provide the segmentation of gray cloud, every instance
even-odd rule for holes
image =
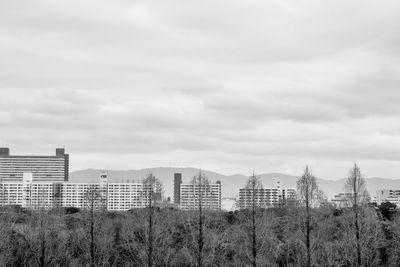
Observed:
[[[92,167],[129,169],[162,165],[193,166],[229,173],[248,172],[254,170],[299,173],[305,164],[316,165],[315,171],[322,176],[334,178],[346,175],[348,166],[355,160],[362,161],[367,175],[395,177],[400,169],[398,149],[400,142],[400,129],[398,125],[400,93],[400,40],[398,11],[400,6],[396,1],[386,1],[384,5],[375,1],[330,1],[308,3],[295,1],[168,1],[58,1],[42,0],[33,2],[1,1],[0,6],[0,64],[0,120],[1,128],[0,143],[10,146],[15,153],[51,153],[53,146],[65,145],[72,156],[72,169]]]

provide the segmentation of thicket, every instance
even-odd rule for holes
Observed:
[[[203,211],[202,266],[249,266],[254,264],[253,251],[255,243],[257,266],[308,266],[307,232],[310,236],[310,260],[312,266],[358,266],[357,241],[359,243],[362,266],[399,266],[400,258],[400,217],[392,204],[384,203],[379,207],[363,206],[358,212],[359,241],[354,234],[354,212],[353,208],[337,209],[329,207],[310,208],[310,222],[304,220],[305,208],[297,205],[281,206],[269,209],[256,209],[253,221],[253,209],[231,212],[219,212]],[[8,208],[0,211],[0,262],[2,266],[91,266],[91,221],[93,221],[94,257],[94,266],[146,266],[150,263],[154,266],[197,266],[199,254],[198,210],[187,212],[169,208],[163,209],[153,208],[151,234],[148,223],[149,209],[141,209],[119,212],[95,211],[92,218],[91,210],[78,210],[73,208],[45,211],[33,211]],[[256,243],[253,242],[253,228],[255,222],[257,228]],[[149,239],[152,243],[151,260],[149,262]]]

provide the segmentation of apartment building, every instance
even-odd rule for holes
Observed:
[[[143,208],[149,206],[149,187],[141,183],[108,183],[107,206],[107,210],[112,211],[122,211],[137,208]]]
[[[276,188],[243,188],[239,189],[239,194],[238,209],[247,209],[253,207],[253,202],[256,207],[267,208],[273,207],[279,204],[283,203],[294,202],[296,195],[296,190],[291,188],[281,188],[281,185],[279,179],[276,179]]]
[[[100,209],[106,205],[104,201],[104,196],[100,192],[100,183],[63,183],[58,185],[61,187],[60,193],[61,191],[61,207],[74,207],[82,209],[90,208],[93,202],[94,209]],[[96,192],[96,194],[90,194],[90,192]],[[55,183],[54,186],[58,186]]]
[[[380,205],[384,202],[390,202],[397,205],[399,208],[400,204],[400,190],[398,189],[379,189],[378,191],[377,189],[376,200],[377,204]]]
[[[36,208],[40,207],[49,208],[60,204],[59,199],[60,194],[57,194],[56,189],[58,188],[54,183],[46,182],[36,183],[32,183],[32,173],[23,173],[23,182],[3,183],[0,184],[0,205],[19,205],[23,207],[32,207]]]
[[[0,183],[0,205],[19,205],[26,208],[37,209],[41,208],[48,209],[58,207],[74,207],[83,209],[93,207],[97,210],[124,211],[135,208],[143,208],[149,205],[149,194],[150,190],[149,186],[141,183],[108,183],[107,173],[104,172],[100,174],[100,179],[99,183],[44,182],[34,182],[32,173],[23,173],[23,182]]]
[[[182,183],[181,175],[175,175],[175,187],[179,186],[179,208],[183,210],[194,210],[198,209],[201,203],[202,208],[212,210],[221,210],[221,184],[218,180],[216,183],[206,183],[202,184],[192,183]],[[175,194],[175,201],[177,201]]]
[[[22,182],[23,177],[23,173],[32,173],[33,182],[63,182],[68,181],[69,176],[69,155],[65,153],[65,148],[56,148],[56,152],[55,155],[43,156],[21,155],[10,155],[10,148],[0,148],[0,183],[17,183]]]

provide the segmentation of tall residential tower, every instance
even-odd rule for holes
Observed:
[[[11,182],[22,182],[23,178],[23,173],[32,173],[33,178],[33,182],[61,182],[68,181],[69,175],[69,155],[65,153],[65,148],[57,148],[55,156],[42,156],[20,155],[10,155],[10,148],[0,148],[0,183]]]
[[[180,203],[180,187],[182,183],[182,174],[180,173],[175,173],[174,176],[174,204],[179,205]]]

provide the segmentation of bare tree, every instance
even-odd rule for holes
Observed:
[[[39,266],[43,267],[46,266],[47,248],[47,239],[49,235],[49,223],[47,210],[52,206],[47,202],[49,192],[45,189],[46,185],[40,185],[34,193],[35,197],[33,203],[32,202],[33,213],[35,220],[39,223],[37,224],[38,228],[39,254]]]
[[[310,209],[316,205],[320,199],[321,193],[317,186],[316,179],[312,174],[307,165],[303,174],[298,180],[297,185],[298,197],[301,204],[305,206],[305,210],[306,214],[305,219],[305,231],[307,254],[307,266],[311,266],[311,223],[312,217]]]
[[[252,203],[251,214],[251,232],[250,237],[251,235],[252,264],[254,267],[257,266],[257,233],[256,218],[256,214],[258,206],[257,203],[257,199],[260,198],[259,192],[259,189],[262,189],[262,184],[259,176],[258,176],[253,173],[253,175],[249,177],[248,181],[247,182],[246,189],[251,189],[251,199]]]
[[[360,207],[366,203],[368,197],[368,193],[366,189],[366,185],[365,180],[362,175],[360,169],[355,162],[354,165],[351,169],[345,185],[345,188],[350,206],[352,207],[352,211],[354,215],[354,224],[356,241],[357,257],[357,264],[361,267],[361,258],[360,235]]]
[[[95,223],[95,212],[101,208],[102,206],[102,196],[100,192],[99,188],[95,187],[96,186],[92,186],[87,189],[87,190],[85,194],[85,201],[90,215],[90,265],[91,267],[95,266],[95,235],[94,231]]]
[[[198,265],[199,267],[203,266],[203,253],[204,239],[203,230],[204,232],[203,225],[203,203],[202,188],[205,181],[205,176],[202,175],[201,170],[197,178],[198,184],[197,186],[198,190],[198,210],[199,214],[198,227],[199,232],[198,237],[197,244],[198,242],[198,255],[197,259]]]
[[[44,225],[45,221],[44,221],[47,216],[46,212],[45,211],[45,207],[40,203],[37,211],[39,216],[40,229],[39,233],[40,245],[40,266],[43,267],[45,266],[46,260],[46,229]],[[40,198],[43,197],[43,190],[42,188]]]
[[[144,197],[147,204],[146,207],[148,210],[148,214],[147,219],[148,223],[147,236],[147,263],[149,267],[153,267],[154,255],[154,228],[154,205],[156,202],[161,200],[162,196],[162,184],[153,174],[149,174],[143,181],[144,191]]]
[[[198,214],[197,226],[197,230],[196,243],[197,247],[196,256],[197,266],[204,266],[204,257],[203,253],[205,241],[205,235],[204,231],[205,226],[204,207],[205,201],[209,200],[211,192],[210,182],[208,178],[200,171],[198,175],[193,177],[192,182],[191,180],[193,190],[192,194],[194,199],[193,200],[193,209],[196,209]]]

